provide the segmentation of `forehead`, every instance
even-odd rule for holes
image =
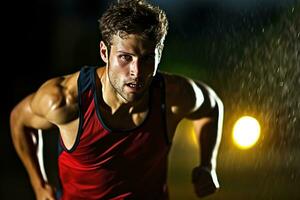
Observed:
[[[145,39],[138,35],[134,34],[130,34],[123,37],[121,38],[120,36],[116,35],[115,34],[112,38],[111,44],[112,42],[112,49],[114,49],[117,51],[127,51],[132,52],[147,53],[154,52],[156,48],[156,46],[155,42]]]

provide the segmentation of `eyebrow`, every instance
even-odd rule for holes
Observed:
[[[130,55],[135,56],[138,54],[136,54],[123,51],[116,51],[119,53]],[[141,56],[155,56],[155,53],[147,53],[143,55]]]
[[[118,51],[116,52],[121,53],[131,55],[133,56],[137,54],[135,54],[123,51]]]

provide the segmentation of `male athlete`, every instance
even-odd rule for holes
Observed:
[[[184,118],[194,120],[194,124],[201,148],[199,166],[195,166],[192,175],[192,180],[196,194],[201,197],[211,194],[219,188],[216,172],[216,160],[218,148],[220,143],[223,115],[223,108],[222,103],[213,90],[204,84],[185,77],[161,72],[157,70],[162,53],[164,40],[167,33],[168,23],[165,13],[157,7],[141,0],[126,0],[111,5],[99,20],[102,37],[100,44],[100,56],[107,65],[103,67],[84,67],[78,72],[48,80],[35,92],[23,99],[11,112],[11,130],[14,146],[28,173],[37,199],[42,200],[61,199],[65,200],[124,199],[149,199],[153,200],[168,199],[167,181],[168,155],[175,130],[179,122]],[[32,137],[39,130],[45,130],[54,127],[58,127],[60,135],[58,163],[60,186],[59,193],[47,182],[42,163],[38,159],[36,151],[38,147],[36,138]]]

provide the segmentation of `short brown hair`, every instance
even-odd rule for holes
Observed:
[[[106,11],[102,16],[99,21],[101,25],[99,27],[102,35],[102,39],[106,45],[110,46],[113,35],[117,35],[123,38],[130,34],[137,34],[148,40],[153,40],[156,44],[159,49],[162,50],[163,46],[164,39],[167,33],[168,27],[168,21],[165,12],[160,9],[159,7],[151,5],[144,0],[120,0],[116,3],[113,3]]]

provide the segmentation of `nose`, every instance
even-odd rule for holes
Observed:
[[[141,66],[142,64],[140,60],[139,59],[135,60],[135,61],[131,63],[130,68],[130,76],[136,78],[141,76]]]

